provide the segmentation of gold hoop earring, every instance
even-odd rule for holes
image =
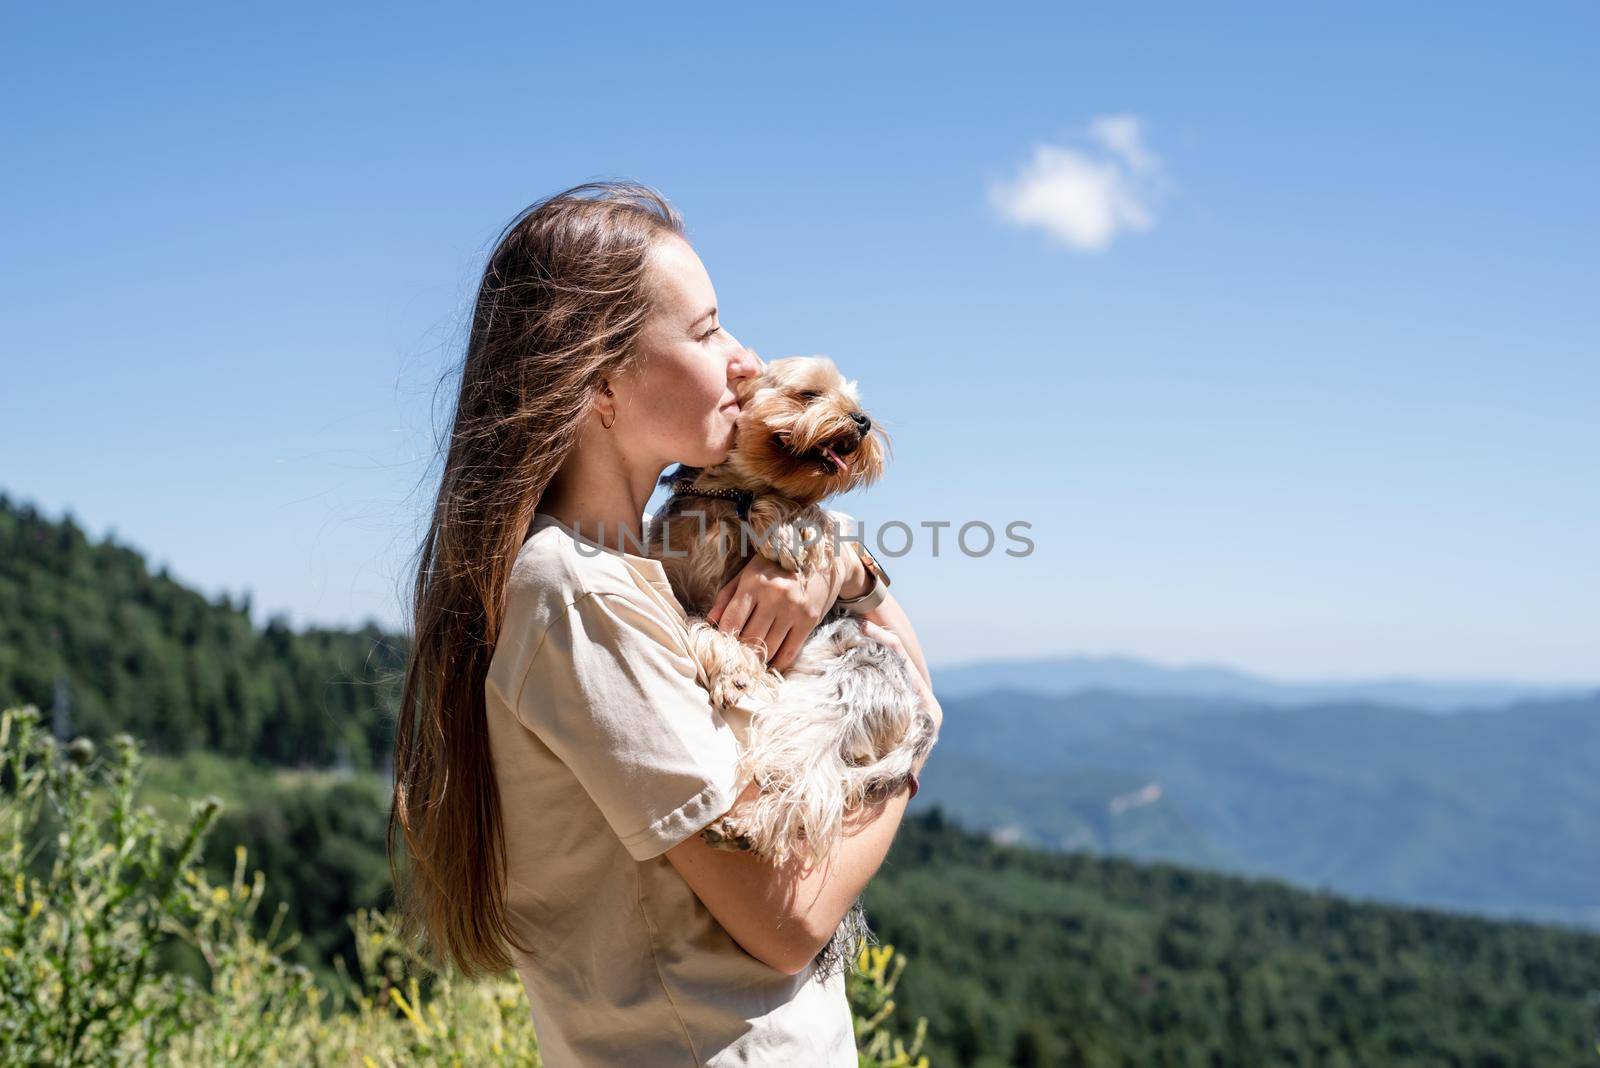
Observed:
[[[612,419],[609,423],[605,421],[602,415],[601,422],[602,427],[608,430],[611,429],[616,417],[613,411]]]

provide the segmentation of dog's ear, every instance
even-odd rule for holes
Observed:
[[[700,473],[700,469],[680,463],[668,469],[658,478],[657,486],[669,486],[679,478],[687,478],[692,481]]]

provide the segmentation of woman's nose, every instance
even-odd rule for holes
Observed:
[[[730,363],[729,372],[730,380],[738,380],[753,377],[761,372],[761,363],[758,356],[747,347],[740,345],[733,359]]]

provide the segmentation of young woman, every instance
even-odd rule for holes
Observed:
[[[858,1062],[842,973],[813,976],[813,962],[884,858],[908,801],[908,789],[861,812],[832,865],[810,868],[714,848],[697,832],[754,797],[755,785],[735,782],[735,736],[697,681],[684,618],[659,562],[641,555],[643,511],[661,472],[676,462],[709,467],[728,455],[738,409],[732,386],[760,365],[722,326],[713,287],[672,206],[644,186],[611,182],[580,185],[531,206],[502,233],[481,279],[436,508],[419,557],[413,636],[397,727],[391,842],[406,914],[440,957],[472,975],[515,966],[526,989],[547,1066],[854,1065]],[[833,573],[802,582],[757,556],[722,592],[712,615],[720,627],[767,649],[772,667],[784,669],[835,598],[864,596],[876,581],[848,550]],[[891,595],[866,617],[874,634],[912,657],[929,711],[941,716],[912,627]]]

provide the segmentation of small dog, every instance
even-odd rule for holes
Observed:
[[[707,689],[741,742],[741,782],[752,775],[763,790],[739,825],[726,817],[704,830],[705,840],[721,848],[755,850],[781,862],[798,855],[819,863],[835,851],[844,834],[846,813],[895,791],[934,745],[934,720],[921,704],[907,657],[864,633],[859,618],[835,606],[811,633],[791,667],[781,675],[767,667],[765,651],[721,630],[703,618],[721,587],[737,575],[756,551],[800,576],[831,569],[836,550],[853,551],[840,539],[842,517],[819,507],[822,500],[881,477],[887,438],[860,406],[857,388],[825,357],[791,357],[774,360],[736,388],[742,408],[730,455],[707,470],[679,466],[660,479],[674,491],[649,524],[645,552],[661,562],[674,592],[690,617],[691,645]]]

